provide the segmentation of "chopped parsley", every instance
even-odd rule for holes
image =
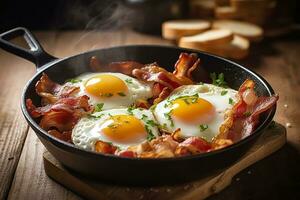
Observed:
[[[227,84],[225,80],[224,79],[224,75],[225,74],[221,73],[217,75],[214,71],[214,73],[210,73],[210,77],[212,80],[212,84],[220,87],[225,87],[226,89],[227,85]]]
[[[104,116],[103,112],[102,114],[98,115],[94,115],[90,114],[86,116],[89,118],[99,119],[103,116]]]
[[[183,100],[187,105],[196,103],[199,97],[198,98],[198,94],[195,94],[195,95],[184,97]]]
[[[78,83],[82,81],[83,80],[77,79],[69,79],[65,82],[69,82],[75,84],[73,83]]]
[[[128,79],[130,78],[126,79],[125,78],[125,82],[129,84],[132,84],[132,82],[133,84],[132,79]]]
[[[234,102],[232,98],[229,98],[229,102],[228,102],[230,105],[234,105]]]
[[[102,111],[104,104],[105,103],[100,103],[96,104],[96,105],[94,109],[94,112],[98,112]]]
[[[144,121],[148,118],[148,116],[144,114],[143,114],[141,119]]]
[[[221,93],[221,96],[223,96],[227,94],[229,92],[225,90],[224,89]]]
[[[163,123],[163,125],[158,126],[162,129],[166,130],[167,128],[167,124],[165,123]]]
[[[202,125],[199,125],[200,131],[202,132],[206,130],[207,128],[208,130],[208,125],[204,124],[200,124]]]
[[[152,111],[154,111],[157,105],[158,104],[155,104],[151,106],[150,109]]]
[[[149,128],[146,124],[145,127],[145,128],[148,134],[147,136],[147,140],[150,141],[156,138],[152,132],[151,128],[150,130]]]
[[[126,94],[122,92],[116,93],[120,96],[126,96]]]
[[[147,120],[146,123],[148,125],[153,126],[151,127],[158,126],[158,124],[152,120]]]
[[[251,116],[251,113],[252,112],[248,111],[243,114],[246,118],[247,117]]]
[[[112,129],[116,129],[118,126],[118,124],[111,124],[106,127],[108,127]]]
[[[166,113],[164,113],[164,115],[170,122],[170,126],[173,127],[174,127],[174,123],[172,118],[170,114],[171,114],[172,110],[170,112]]]
[[[132,106],[127,108],[127,112],[131,115],[133,115],[133,110],[136,108]]]

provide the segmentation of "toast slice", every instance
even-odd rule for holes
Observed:
[[[236,35],[234,35],[234,37],[232,41],[230,43],[217,45],[206,46],[194,44],[188,45],[190,46],[184,46],[187,48],[195,49],[211,53],[221,56],[236,59],[242,59],[246,57],[248,55],[249,51],[250,44],[249,40],[240,36]]]
[[[188,36],[180,38],[179,42],[179,46],[182,47],[192,48],[195,47],[204,47],[216,45],[221,45],[225,44],[230,43],[233,38],[233,34],[230,30],[224,29],[212,29],[214,30],[209,30],[205,32],[196,35],[190,36]]]
[[[162,28],[162,36],[166,39],[172,40],[176,40],[184,36],[188,36],[198,34],[207,30],[211,27],[211,23],[209,21],[203,20],[170,20],[172,21],[167,21],[163,23]]]
[[[234,8],[230,6],[222,6],[220,7],[216,7],[215,10],[215,17],[219,19],[235,19],[239,17],[238,13],[235,8]]]
[[[234,20],[217,20],[213,22],[213,28],[222,29],[226,29],[230,30],[235,34],[239,35],[248,39],[251,41],[258,41],[262,39],[263,37],[263,29],[260,27],[256,25],[251,23],[238,21]]]

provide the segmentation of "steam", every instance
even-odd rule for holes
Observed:
[[[82,1],[76,0],[66,5],[65,11],[63,19],[64,23],[62,23],[60,29],[64,29],[69,27],[79,29],[85,33],[73,44],[75,48],[79,46],[86,38],[96,34],[100,35],[104,32],[122,29],[125,27],[130,27],[133,17],[133,11],[127,7],[120,1],[113,1],[115,0],[107,1]],[[90,49],[94,49],[95,45],[90,47]]]

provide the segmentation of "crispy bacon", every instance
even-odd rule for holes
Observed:
[[[213,140],[213,141],[211,145],[212,145],[212,150],[215,150],[223,148],[228,146],[232,144],[233,144],[232,140],[228,139],[217,139]]]
[[[134,69],[131,74],[136,77],[140,80],[153,83],[153,90],[154,98],[160,97],[156,100],[154,100],[155,103],[159,102],[168,96],[165,94],[170,94],[173,90],[180,86],[194,83],[191,79],[191,75],[192,71],[196,69],[199,65],[200,61],[201,60],[197,58],[196,54],[192,54],[182,53],[179,58],[175,65],[175,70],[172,74],[163,68],[159,67],[158,63],[153,63],[146,66],[140,69]]]
[[[178,146],[178,142],[177,142],[169,135],[164,135],[162,136],[152,140],[151,142],[145,142],[137,146],[136,148],[132,148],[131,150],[135,150],[138,154],[138,157],[145,158],[159,158],[174,157],[175,155],[174,153],[177,146]]]
[[[30,99],[26,99],[26,105],[28,110],[32,117],[36,118],[41,117],[40,126],[46,130],[55,129],[61,132],[66,131],[70,131],[80,118],[90,112],[93,109],[89,106],[88,101],[89,97],[85,96],[74,98],[76,97],[69,97],[60,99],[55,103],[51,105],[50,104],[43,107],[35,107]]]
[[[44,73],[43,73],[40,79],[36,84],[35,88],[38,95],[42,97],[42,104],[44,105],[51,104],[56,102],[58,98],[56,95],[59,91],[61,89],[61,85],[58,84],[54,82]]]
[[[141,99],[137,99],[135,103],[135,106],[139,108],[143,108],[146,109],[150,108],[150,105],[148,101]]]
[[[203,153],[208,151],[212,149],[212,145],[203,139],[198,137],[189,137],[184,141],[179,144],[175,151],[175,154],[178,156],[195,154],[199,153]]]
[[[42,97],[41,104],[44,105],[52,104],[56,103],[59,99],[72,96],[79,91],[79,87],[74,86],[69,84],[66,84],[63,86],[59,84],[54,82],[44,73],[43,73],[40,79],[36,84],[36,91],[39,96]]]
[[[109,64],[105,64],[100,62],[100,61],[96,56],[92,56],[90,60],[90,66],[93,71],[104,71],[117,72],[122,73],[128,75],[132,75],[132,71],[135,69],[139,69],[143,67],[144,67],[144,65],[140,63],[133,61],[129,61],[113,62]]]
[[[136,153],[134,151],[126,150],[122,150],[124,151],[120,151],[116,154],[119,156],[123,157],[132,158],[137,157]]]
[[[99,142],[98,140],[95,144],[95,151],[100,153],[109,154],[114,154],[116,151],[117,149],[118,148],[110,144],[99,140]]]
[[[196,54],[193,53],[189,54],[185,53],[181,53],[175,65],[175,69],[173,73],[177,78],[186,77],[190,79],[192,79],[192,77],[191,73],[198,67],[200,63],[200,59],[198,58]]]
[[[256,127],[259,122],[259,118],[260,114],[270,109],[274,105],[275,105],[278,99],[278,95],[267,97],[259,97],[255,94],[254,89],[255,83],[251,80],[246,80],[241,86],[238,93],[239,97],[239,101],[234,105],[232,109],[229,113],[223,127],[221,127],[221,134],[215,139],[229,139],[235,142],[248,136],[254,131]]]
[[[153,104],[156,104],[162,101],[168,97],[170,95],[171,91],[168,87],[167,87],[163,88],[163,89],[160,93],[158,97],[155,99],[154,98]]]

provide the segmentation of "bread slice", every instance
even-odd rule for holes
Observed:
[[[211,23],[209,21],[203,20],[173,20],[171,21],[167,21],[163,23],[162,28],[162,36],[166,39],[172,40],[176,40],[180,38],[180,37],[194,35],[203,32],[207,30],[211,27]]]
[[[189,46],[184,46],[187,48],[195,49],[211,53],[221,56],[236,59],[242,59],[246,57],[248,55],[249,51],[250,43],[247,39],[237,35],[234,35],[234,36],[233,40],[229,43],[221,45],[217,45],[205,46],[197,45],[193,44]]]
[[[234,19],[238,18],[238,14],[236,10],[234,10],[236,9],[230,6],[222,6],[220,7],[216,7],[215,10],[215,17],[219,19]]]
[[[238,21],[234,20],[217,20],[213,22],[213,28],[226,29],[230,30],[235,34],[239,35],[248,39],[251,41],[258,41],[262,39],[263,35],[263,29],[260,27],[256,25],[251,23]]]
[[[179,46],[182,47],[190,48],[197,47],[204,47],[216,45],[220,45],[230,43],[233,38],[233,34],[230,30],[224,29],[215,29],[213,30],[209,30],[205,32],[196,35],[190,36],[188,36],[180,38],[179,42]]]

